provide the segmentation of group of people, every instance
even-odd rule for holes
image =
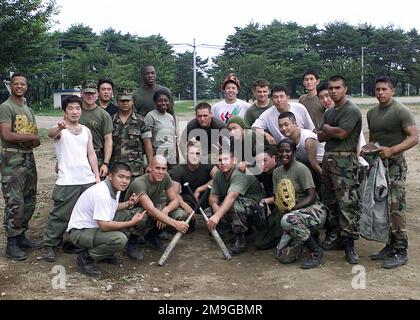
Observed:
[[[207,229],[218,231],[225,240],[234,235],[228,247],[232,255],[242,254],[247,248],[247,235],[255,231],[255,247],[262,250],[277,247],[277,256],[281,262],[296,260],[298,253],[290,260],[282,258],[281,248],[306,248],[309,254],[302,267],[309,270],[322,264],[324,250],[342,249],[349,264],[359,264],[354,242],[359,238],[360,200],[368,165],[360,148],[365,145],[360,109],[348,98],[346,80],[340,75],[331,77],[322,85],[317,71],[309,70],[303,75],[303,84],[307,91],[297,102],[292,102],[287,87],[275,86],[270,90],[270,83],[262,78],[253,82],[253,92],[256,99],[253,105],[237,98],[241,81],[233,74],[229,74],[221,84],[226,99],[213,105],[203,102],[195,106],[195,118],[189,122],[179,137],[172,95],[169,89],[156,83],[156,71],[151,64],[140,69],[144,84],[135,91],[129,87],[116,89],[116,106],[111,102],[115,84],[109,79],[83,81],[80,96],[69,96],[62,101],[63,120],[48,130],[48,135],[54,142],[57,159],[56,170],[58,177],[53,190],[53,208],[49,214],[42,245],[25,236],[36,204],[37,175],[33,149],[40,145],[35,118],[24,97],[28,85],[25,75],[16,73],[11,78],[11,97],[0,106],[0,133],[2,141],[1,178],[5,207],[4,224],[7,238],[6,255],[9,259],[19,261],[26,259],[25,249],[45,247],[41,259],[56,262],[58,249],[63,244],[66,232],[78,255],[76,261],[82,272],[91,276],[101,276],[96,262],[119,264],[120,260],[115,253],[125,248],[129,258],[138,261],[144,259],[140,245],[146,243],[158,250],[163,250],[162,239],[169,239],[171,231],[194,231],[195,219],[185,222],[208,186],[212,186],[210,196],[201,203],[208,218]],[[378,77],[375,89],[378,104],[368,112],[369,140],[381,158],[386,160],[390,187],[390,224],[388,242],[383,250],[369,258],[383,261],[383,268],[395,268],[407,263],[408,243],[405,214],[405,183],[407,168],[403,152],[418,144],[418,133],[414,117],[409,109],[394,99],[395,89],[390,77]],[[290,184],[294,202],[286,208],[279,205],[280,189]],[[267,216],[267,225],[254,230],[255,215],[262,210]],[[326,228],[324,242],[319,239],[320,227]]]

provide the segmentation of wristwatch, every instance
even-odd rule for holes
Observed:
[[[103,162],[103,165],[107,165],[105,166],[109,167],[109,163],[107,162]]]

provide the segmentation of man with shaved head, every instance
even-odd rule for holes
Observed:
[[[143,257],[138,246],[138,238],[145,235],[145,240],[149,242],[154,248],[161,250],[162,245],[157,235],[168,225],[184,233],[188,230],[188,225],[185,221],[187,214],[180,206],[172,181],[167,171],[167,160],[161,155],[154,156],[150,165],[150,172],[135,179],[127,190],[126,197],[134,193],[139,196],[138,203],[130,210],[137,212],[143,209],[147,211],[147,215],[131,234],[127,244],[127,252],[129,257],[134,260],[141,260]]]

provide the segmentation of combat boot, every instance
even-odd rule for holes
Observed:
[[[234,244],[229,248],[229,250],[232,256],[237,255],[244,252],[246,248],[246,242],[245,233],[237,233],[236,235]]]
[[[369,256],[369,259],[374,260],[385,260],[385,259],[393,256],[396,252],[395,248],[391,245],[387,244],[386,246],[377,253],[373,254]]]
[[[390,269],[396,268],[403,265],[407,264],[408,260],[407,252],[406,249],[399,249],[398,248],[392,257],[385,259],[382,265],[383,268]]]
[[[22,261],[26,259],[27,259],[27,255],[25,253],[20,247],[18,244],[18,239],[19,235],[14,237],[8,237],[7,239],[7,243],[5,253],[7,258],[16,261]]]
[[[335,250],[339,250],[343,249],[340,242],[341,242],[340,236],[339,233],[334,232],[330,231],[327,230],[325,239],[323,243],[322,244],[323,249],[326,251]]]
[[[354,243],[354,239],[352,238],[348,238],[348,237],[344,239],[344,243],[345,249],[344,249],[347,262],[351,264],[358,264],[359,262],[359,257],[355,250]]]
[[[84,250],[78,254],[76,261],[77,265],[81,268],[82,273],[92,277],[100,277],[102,273],[98,270],[97,270],[93,263],[94,262],[92,258],[91,258],[86,250]]]
[[[105,263],[113,265],[120,265],[122,264],[122,260],[114,254],[113,255],[103,259],[97,262],[104,263]]]
[[[54,262],[56,261],[56,257],[55,248],[50,246],[45,246],[45,250],[44,254],[40,257],[40,260],[44,260],[48,262]]]
[[[18,241],[18,245],[23,249],[38,249],[42,248],[42,244],[29,239],[26,237],[25,233],[23,233],[18,236],[17,235]]]
[[[130,236],[127,242],[127,253],[128,257],[132,260],[140,261],[140,260],[144,259],[144,257],[139,248],[138,236]]]
[[[303,269],[310,269],[315,268],[321,265],[322,263],[323,251],[321,246],[319,246],[315,239],[311,236],[309,236],[309,237],[304,243],[305,247],[309,250],[310,255],[308,259],[304,261],[303,265],[302,266]]]
[[[145,239],[153,249],[160,251],[163,251],[164,247],[162,243],[158,237],[158,235],[160,232],[161,231],[157,228],[155,227],[149,231],[145,237]]]

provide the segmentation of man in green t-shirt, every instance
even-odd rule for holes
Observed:
[[[208,230],[214,230],[220,224],[219,229],[223,234],[223,226],[231,225],[231,229],[235,235],[235,242],[229,249],[232,255],[236,255],[245,251],[246,247],[246,243],[245,234],[249,228],[247,220],[253,213],[256,206],[258,206],[260,200],[264,197],[264,193],[258,181],[254,175],[241,171],[236,168],[234,154],[225,150],[221,150],[219,154],[218,165],[219,170],[214,177],[213,182],[213,187],[209,199],[210,208],[206,209],[206,213],[209,217],[207,224]]]
[[[33,111],[26,104],[26,100],[24,96],[28,88],[26,77],[22,74],[16,73],[11,77],[10,85],[11,89],[11,96],[0,105],[0,132],[2,143],[2,150],[3,156],[0,167],[3,197],[5,201],[4,225],[7,238],[6,257],[12,260],[21,261],[27,258],[26,253],[21,249],[34,248],[40,248],[41,245],[27,239],[25,233],[29,227],[29,222],[35,210],[37,186],[37,173],[33,149],[40,145],[40,140]]]
[[[86,126],[91,130],[95,152],[98,160],[100,177],[106,177],[109,169],[109,163],[111,158],[113,146],[112,134],[113,126],[111,116],[101,107],[96,104],[98,94],[96,81],[92,80],[84,80],[81,85],[81,96],[83,101],[82,110],[82,114],[80,118],[79,123]]]
[[[337,241],[341,232],[345,250],[346,260],[351,264],[358,264],[359,258],[354,247],[354,240],[359,238],[359,227],[360,209],[358,188],[359,184],[358,178],[359,166],[357,148],[362,125],[362,118],[359,107],[347,99],[347,86],[345,78],[338,75],[330,78],[328,82],[328,91],[336,106],[328,109],[325,113],[319,127],[318,138],[320,142],[326,141],[324,157],[322,163],[321,191],[322,201],[329,209],[327,236],[323,244],[324,248],[329,247],[332,241]]]
[[[258,79],[253,82],[252,86],[252,90],[254,97],[255,95],[256,100],[245,113],[244,119],[249,127],[251,127],[255,121],[262,113],[270,108],[273,104],[272,100],[269,98],[270,88],[270,84],[268,80],[262,79]]]
[[[180,206],[172,180],[167,172],[167,161],[162,155],[155,155],[150,165],[150,173],[146,174],[135,179],[131,184],[126,192],[125,201],[135,194],[139,196],[138,204],[135,205],[131,212],[134,214],[140,210],[146,210],[147,214],[134,231],[130,233],[130,237],[127,243],[127,252],[129,257],[134,260],[140,260],[143,258],[138,247],[140,237],[145,235],[145,240],[149,242],[154,248],[161,250],[162,244],[157,236],[161,233],[162,229],[168,225],[184,233],[188,230],[188,225],[185,221],[187,214]]]
[[[369,129],[369,142],[379,144],[378,150],[380,155],[386,162],[388,166],[389,180],[390,214],[390,236],[389,241],[385,247],[379,253],[369,256],[373,260],[384,260],[383,267],[389,269],[398,267],[407,263],[408,259],[407,254],[408,242],[405,213],[406,205],[406,200],[405,182],[407,174],[407,165],[404,155],[404,151],[408,150],[418,144],[419,139],[419,135],[414,116],[409,109],[394,99],[395,90],[393,80],[388,77],[379,77],[375,82],[375,94],[379,104],[367,112],[367,118]]]
[[[316,131],[319,129],[319,125],[322,119],[325,110],[320,103],[317,94],[317,87],[320,82],[320,77],[317,71],[310,69],[303,74],[302,81],[307,93],[303,95],[299,98],[298,102],[304,105],[308,111],[309,114],[315,126]]]
[[[174,101],[170,89],[164,86],[160,85],[156,83],[156,71],[153,65],[144,65],[141,69],[140,73],[143,83],[133,94],[133,99],[135,108],[135,112],[139,114],[144,117],[151,111],[156,109],[155,102],[153,98],[155,91],[162,90],[167,91],[170,97],[169,106],[167,112],[171,114],[174,118],[176,120],[174,109]]]

